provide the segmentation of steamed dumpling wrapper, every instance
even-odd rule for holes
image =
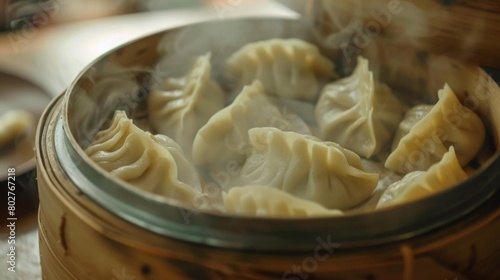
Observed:
[[[109,127],[97,133],[95,140],[84,152],[99,166],[118,178],[144,191],[177,200],[191,206],[195,206],[198,198],[202,197],[201,190],[201,184],[196,170],[183,153],[181,148],[171,139],[163,135],[153,135],[142,130],[133,124],[132,120],[127,118],[126,114],[122,111],[117,111]]]
[[[298,117],[288,112],[285,116],[280,109],[273,104],[265,94],[262,83],[258,81],[254,81],[251,85],[245,86],[242,91],[231,104],[215,114],[209,119],[208,123],[201,128],[197,134],[193,146],[193,157],[194,163],[199,165],[216,164],[227,162],[232,160],[238,163],[243,163],[251,149],[248,133],[248,129],[256,127],[276,127],[286,131],[294,131],[306,134],[310,134],[309,127]]]
[[[359,156],[335,143],[331,142],[324,142],[314,137],[302,135],[294,132],[286,132],[273,128],[250,128],[249,135],[252,146],[254,150],[242,167],[240,174],[233,183],[234,186],[255,185],[262,185],[281,189],[300,198],[315,202],[329,209],[336,209],[345,210],[355,206],[370,197],[378,182],[379,174],[364,171]]]
[[[255,185],[239,187],[231,188],[227,193],[223,193],[223,199],[226,213],[244,216],[251,216],[269,218],[295,218],[318,217],[326,217],[343,215],[343,211],[328,209],[317,203],[296,197],[282,190],[266,186]]]
[[[198,58],[194,64],[191,71],[184,77],[180,78],[170,78],[165,80],[152,91],[148,97],[148,104],[149,118],[152,125],[156,132],[169,136],[177,142],[183,149],[186,153],[191,153],[193,141],[197,132],[208,120],[211,116],[224,107],[224,93],[219,85],[211,78],[210,53]]]
[[[337,76],[334,70],[334,64],[326,57],[321,54],[316,46],[300,39],[271,39],[247,44],[235,53],[228,59],[226,67],[226,77],[241,87],[250,83],[255,80],[259,80],[263,83],[265,91],[269,95],[306,101],[315,101],[321,87],[327,82]]]
[[[465,180],[468,176],[462,168],[457,158],[454,147],[450,146],[449,150],[443,156],[440,162],[437,163],[430,167],[428,171],[415,171],[408,174],[400,181],[394,183],[387,188],[382,195],[377,205],[377,208],[385,207],[398,204],[405,203],[419,199],[449,188]]]
[[[422,104],[413,107],[405,113],[405,115],[403,119],[399,125],[398,129],[393,139],[391,151],[394,151],[397,147],[401,139],[409,133],[412,127],[427,115],[432,109],[433,105]]]
[[[402,118],[405,107],[387,85],[374,81],[373,74],[368,67],[368,60],[358,56],[358,63],[351,76],[333,82],[325,86],[316,105],[316,117],[322,139],[335,142],[363,157],[368,158],[379,153],[384,146],[390,142]]]

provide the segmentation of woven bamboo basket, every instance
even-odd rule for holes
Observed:
[[[435,92],[446,81],[453,87],[459,97],[480,115],[488,129],[489,137],[471,177],[448,191],[402,206],[372,213],[358,213],[344,217],[289,220],[271,219],[237,218],[208,213],[191,213],[185,209],[159,202],[130,190],[108,175],[101,173],[84,154],[80,145],[84,140],[90,121],[109,119],[113,111],[105,105],[126,106],[131,102],[110,95],[99,103],[91,93],[95,83],[112,66],[118,65],[125,69],[155,67],[161,57],[171,57],[167,62],[181,69],[187,63],[173,54],[181,50],[182,54],[197,55],[212,49],[216,71],[221,68],[224,58],[245,43],[261,39],[297,37],[317,44],[348,74],[350,66],[349,59],[318,39],[316,30],[302,21],[286,19],[242,19],[233,21],[197,24],[165,31],[127,44],[100,58],[83,71],[67,91],[50,105],[40,122],[37,138],[37,159],[40,200],[39,223],[41,257],[43,278],[48,280],[141,279],[362,279],[500,279],[500,243],[496,242],[500,230],[499,185],[500,175],[500,88],[481,68],[413,48],[401,48],[381,38],[374,39],[371,47],[363,49],[363,54],[373,61],[375,74],[394,88],[427,100],[435,100]],[[139,71],[133,77],[142,82],[150,74]],[[234,34],[222,39],[214,34]],[[141,118],[141,107],[139,103],[137,118]],[[175,46],[165,53],[165,46]],[[193,44],[186,46],[180,38]],[[420,61],[418,68],[411,61]],[[403,58],[409,63],[397,63]]]

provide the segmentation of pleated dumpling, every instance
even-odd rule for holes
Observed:
[[[479,151],[485,139],[485,127],[480,118],[471,110],[463,106],[449,86],[445,84],[444,88],[438,92],[439,100],[430,111],[418,122],[410,129],[409,133],[400,140],[395,150],[390,154],[385,163],[385,167],[401,174],[406,174],[413,171],[425,171],[435,163],[439,162],[450,146],[454,146],[458,160],[463,168]]]
[[[239,176],[235,178],[234,186],[255,185],[262,185],[280,189],[298,197],[315,202],[329,209],[336,209],[345,210],[357,205],[369,197],[377,185],[379,174],[369,173],[364,170],[359,156],[333,142],[324,142],[311,136],[307,136],[292,132],[286,132],[273,128],[254,128],[249,131],[250,140],[254,150],[243,165]]]
[[[297,218],[316,217],[335,216],[342,215],[343,211],[328,209],[317,203],[299,198],[279,189],[258,185],[253,186],[235,187],[230,189],[227,193],[223,193],[223,200],[226,211],[226,213],[244,216],[252,216],[270,218]]]
[[[409,202],[428,196],[451,187],[463,181],[467,178],[467,175],[461,166],[457,158],[454,147],[450,146],[449,150],[443,156],[440,162],[437,163],[430,167],[428,171],[416,171],[409,173],[400,181],[394,183],[388,187],[382,195],[376,207],[378,208]]]
[[[125,67],[109,60],[98,67],[93,67],[86,72],[85,76],[81,77],[82,82],[75,84],[72,102],[68,102],[68,108],[71,128],[76,138],[82,146],[88,146],[93,140],[93,136],[98,132],[102,125],[102,121],[108,117],[109,112],[113,112],[117,110],[124,110],[128,112],[137,105],[136,103],[143,99],[144,87],[137,82],[137,74],[147,72],[143,67],[137,66]]]
[[[297,116],[290,114],[283,114],[269,99],[266,95],[262,84],[258,81],[254,81],[251,85],[245,86],[242,91],[233,102],[210,118],[207,124],[202,127],[197,134],[194,141],[192,154],[194,162],[199,165],[223,163],[232,160],[242,163],[251,150],[248,134],[248,129],[256,127],[276,127],[286,131],[295,131],[307,134],[310,133],[308,126]]]
[[[368,60],[358,56],[357,66],[351,76],[332,82],[324,87],[316,106],[316,116],[322,139],[335,142],[365,158],[375,155],[387,144],[391,141],[400,121],[403,116],[404,106],[387,85],[374,81],[373,74],[368,67]]]
[[[180,201],[191,206],[195,205],[195,201],[201,194],[201,184],[197,173],[194,167],[184,155],[180,147],[171,139],[163,135],[153,135],[142,130],[133,124],[123,111],[117,111],[109,127],[97,133],[95,140],[84,152],[99,166],[118,178],[144,191]]]
[[[148,107],[150,123],[156,132],[166,135],[174,139],[186,152],[190,153],[192,148],[192,143],[197,132],[208,120],[211,116],[224,107],[224,94],[220,86],[212,79],[211,75],[210,54],[207,54],[197,59],[191,71],[184,78],[169,78],[164,81],[148,95]]]
[[[413,107],[406,112],[404,117],[400,124],[396,133],[393,139],[391,150],[394,151],[397,147],[401,139],[410,132],[411,128],[428,114],[432,110],[433,105],[422,104]]]
[[[334,70],[334,64],[326,57],[322,55],[317,47],[309,43],[299,39],[271,39],[247,44],[235,53],[228,59],[226,67],[226,76],[228,80],[240,86],[244,86],[256,80],[260,80],[263,84],[267,94],[287,98],[297,99],[307,101],[315,101],[322,85],[332,78],[336,77]]]

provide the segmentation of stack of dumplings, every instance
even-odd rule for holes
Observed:
[[[256,80],[261,81],[267,94],[285,98],[290,98],[312,102],[316,100],[321,86],[329,80],[337,76],[334,70],[334,64],[326,57],[322,55],[317,47],[302,40],[296,39],[272,39],[248,44],[235,53],[227,60],[226,75],[227,79],[241,87],[249,84]]]
[[[119,179],[141,190],[179,202],[184,207],[197,207],[194,202],[205,196],[203,184],[217,184],[219,193],[211,198],[229,215],[269,218],[294,218],[337,217],[356,209],[372,198],[376,189],[383,192],[374,209],[395,206],[420,199],[450,188],[468,178],[464,168],[480,151],[486,136],[485,127],[478,115],[463,105],[447,84],[438,92],[439,100],[436,104],[422,104],[409,108],[389,86],[375,79],[367,59],[358,56],[356,67],[351,75],[338,80],[334,63],[315,46],[299,39],[273,39],[248,44],[229,56],[223,73],[226,84],[221,84],[213,77],[210,53],[198,57],[184,77],[170,77],[151,90],[147,99],[149,119],[154,134],[141,130],[121,111],[117,111],[109,127],[97,133],[94,142],[84,151],[96,164]],[[307,104],[312,108],[307,117],[301,118],[304,112],[290,111],[284,104],[289,101]],[[373,164],[402,179],[385,184],[378,172],[371,172]],[[227,103],[226,96],[235,91],[240,92],[232,102]]]

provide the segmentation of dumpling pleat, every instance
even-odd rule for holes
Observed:
[[[90,146],[86,150],[87,155],[99,166],[117,178],[126,182],[144,191],[180,201],[193,207],[197,199],[203,195],[196,190],[201,190],[200,182],[194,166],[190,166],[188,161],[183,154],[180,146],[166,136],[160,135],[153,136],[137,127],[127,117],[123,111],[117,111],[115,115],[109,129],[99,132],[100,142]],[[191,186],[181,181],[187,178]]]
[[[250,186],[236,187],[231,189],[226,193],[223,194],[224,205],[227,213],[230,214],[268,218],[302,218],[311,217],[334,216],[342,215],[342,211],[327,209],[317,203],[305,200],[294,196],[282,190],[266,186],[258,185],[248,185]]]
[[[327,208],[334,209],[348,209],[367,199],[375,188],[378,182],[378,174],[365,172],[362,168],[360,158],[356,154],[341,147],[337,144],[330,142],[323,142],[316,138],[302,135],[292,132],[285,132],[275,128],[264,127],[249,129],[250,140],[254,150],[243,165],[240,174],[234,181],[234,185],[244,186],[249,185],[262,185],[279,189],[306,200],[313,201]]]

